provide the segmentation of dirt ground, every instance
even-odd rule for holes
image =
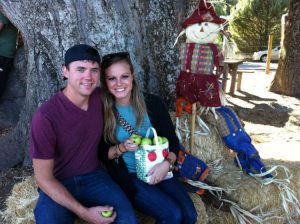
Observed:
[[[246,73],[243,75],[242,86],[242,92],[235,92],[235,95],[227,95],[228,104],[233,106],[239,116],[245,122],[245,129],[250,135],[258,151],[263,159],[271,159],[281,160],[300,161],[300,154],[299,150],[300,142],[300,100],[296,98],[281,95],[269,92],[268,90],[275,74],[273,70],[268,76],[264,72]],[[23,177],[32,174],[32,168],[26,168],[16,167],[0,172],[0,210],[3,210],[5,206],[4,202],[11,190],[14,184],[21,181]]]
[[[235,92],[235,95],[227,95],[228,104],[233,106],[239,116],[245,124],[245,129],[252,139],[260,155],[263,159],[269,159],[295,161],[300,161],[300,99],[277,94],[270,92],[269,88],[275,74],[274,70],[269,74],[265,74],[264,72],[246,73],[243,74],[242,85],[242,92]]]

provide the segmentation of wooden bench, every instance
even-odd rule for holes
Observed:
[[[244,73],[254,73],[254,70],[248,69],[240,69],[238,68],[240,64],[244,63],[243,62],[242,60],[232,59],[226,59],[224,62],[224,71],[222,79],[222,88],[225,93],[226,91],[226,87],[229,73],[231,75],[231,79],[230,90],[229,89],[230,94],[234,94],[234,92],[236,88],[236,81],[237,83],[237,90],[240,91],[241,91],[241,87],[242,75]]]
[[[224,71],[223,75],[222,88],[224,92],[226,91],[227,79],[229,73],[231,76],[230,93],[233,94],[234,94],[236,79],[238,67],[238,65],[242,64],[243,62],[242,60],[230,59],[226,59],[224,62]]]
[[[250,70],[244,69],[246,70],[240,69],[238,69],[237,72],[237,91],[241,91],[241,89],[242,77],[243,73],[253,73],[256,71],[252,70]]]

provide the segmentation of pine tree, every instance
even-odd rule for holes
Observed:
[[[243,52],[248,53],[268,48],[267,47],[269,35],[273,35],[273,46],[279,45],[281,36],[280,27],[281,16],[286,13],[289,5],[289,0],[240,0],[231,12],[232,18],[230,22],[230,29],[232,36],[239,49]]]

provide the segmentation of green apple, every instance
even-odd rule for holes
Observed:
[[[140,145],[141,143],[142,137],[140,135],[134,134],[130,137],[132,139],[134,144]]]
[[[158,141],[157,143],[155,138],[153,138],[153,143],[156,145],[164,144],[163,143],[162,137],[158,136],[157,137]]]
[[[141,145],[140,143],[141,146],[146,145],[152,145],[152,140],[149,138],[143,138],[141,141]]]
[[[112,216],[113,214],[113,210],[109,210],[105,211],[102,211],[101,214],[103,217],[107,218]]]
[[[168,140],[166,137],[161,137],[162,139],[162,144],[164,144],[169,141]]]

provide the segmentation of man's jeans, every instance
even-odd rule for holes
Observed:
[[[137,189],[133,204],[135,208],[145,214],[152,216],[156,221],[156,223],[163,224],[192,224],[196,223],[197,219],[197,212],[192,201],[182,185],[176,177],[169,179],[163,181],[158,184],[154,185],[150,185],[138,179],[135,173],[131,174],[134,183]]]
[[[101,206],[108,205],[113,207],[117,213],[117,217],[114,223],[131,224],[138,223],[134,210],[126,196],[115,182],[110,177],[105,170],[102,169],[85,175],[72,177],[62,181],[62,183],[76,199],[86,207]],[[39,190],[39,198],[34,212],[37,224],[73,224],[76,217],[77,216],[70,211],[55,202],[44,193],[43,191]]]

